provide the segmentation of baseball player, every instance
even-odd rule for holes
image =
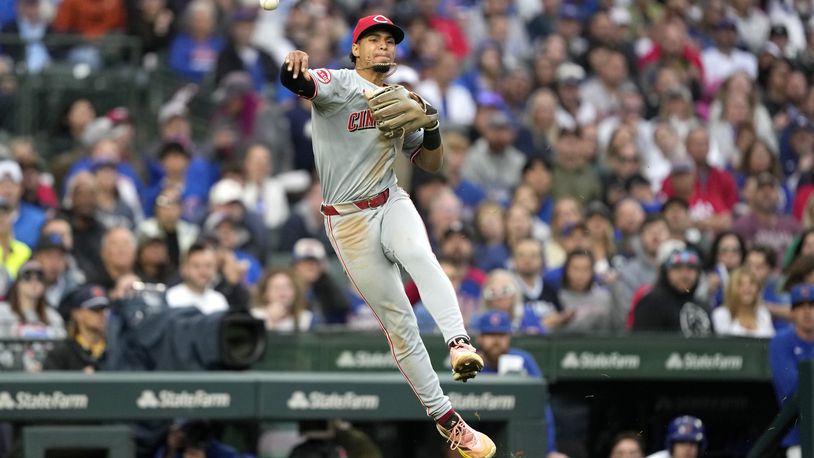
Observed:
[[[398,266],[402,266],[414,279],[429,311],[449,346],[454,379],[464,381],[475,376],[483,367],[483,361],[470,342],[452,286],[431,250],[423,222],[408,195],[397,185],[393,164],[397,154],[405,154],[422,169],[435,172],[441,168],[443,153],[436,110],[420,97],[400,86],[384,86],[384,79],[394,68],[396,45],[404,39],[404,31],[382,14],[361,18],[354,29],[351,56],[355,69],[308,69],[308,54],[295,50],[286,56],[281,73],[282,84],[296,94],[312,101],[312,134],[316,167],[321,180],[326,232],[351,282],[373,311],[385,334],[398,367],[430,416],[436,421],[438,430],[463,457],[486,458],[495,456],[496,446],[490,438],[470,427],[454,410],[444,394],[420,336],[415,316],[404,291]]]

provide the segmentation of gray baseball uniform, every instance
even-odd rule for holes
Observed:
[[[378,87],[360,76],[355,70],[309,69],[317,90],[312,99],[312,136],[316,167],[320,177],[324,202],[333,206],[340,215],[325,217],[325,227],[334,248],[351,282],[376,316],[384,332],[399,367],[430,416],[437,419],[451,409],[450,401],[443,393],[419,333],[416,319],[404,290],[398,265],[403,266],[417,284],[422,298],[448,343],[457,337],[467,335],[453,287],[432,252],[423,222],[408,195],[399,187],[392,167],[397,153],[413,155],[420,150],[423,132],[415,132],[402,138],[386,139],[377,128],[369,110],[364,89],[375,91]],[[375,196],[386,189],[390,190],[389,198],[383,206],[361,210],[352,203]]]

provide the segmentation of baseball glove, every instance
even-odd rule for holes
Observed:
[[[388,138],[401,137],[408,133],[413,132],[419,129],[437,126],[438,120],[437,110],[416,94],[409,91],[401,85],[388,85],[374,91],[364,90],[373,117],[379,129]]]

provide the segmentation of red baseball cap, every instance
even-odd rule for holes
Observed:
[[[361,35],[372,28],[383,28],[390,32],[394,37],[396,44],[400,43],[404,38],[405,35],[403,30],[397,26],[387,17],[379,14],[380,15],[372,15],[361,18],[355,27],[353,33],[353,43],[357,43]]]

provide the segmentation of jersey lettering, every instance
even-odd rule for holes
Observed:
[[[350,132],[354,132],[360,130],[375,128],[375,122],[369,109],[368,110],[353,112],[349,115],[347,130]]]

